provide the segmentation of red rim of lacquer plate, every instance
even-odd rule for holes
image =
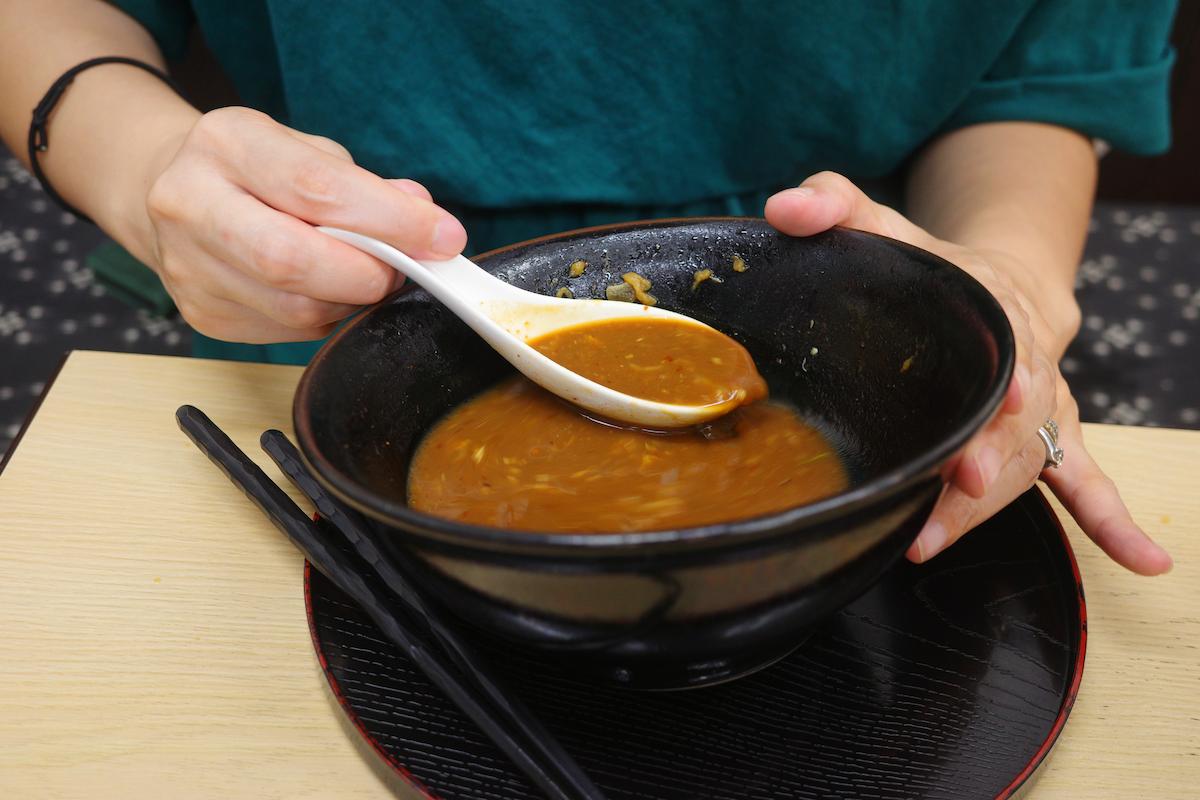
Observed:
[[[1079,567],[1069,539],[1057,515],[1047,500],[1040,488],[1037,493],[1038,498],[1057,528],[1072,571],[1078,602],[1079,642],[1071,679],[1058,714],[1046,738],[1032,758],[1010,784],[997,795],[997,800],[1006,800],[1013,797],[1016,793],[1030,778],[1049,755],[1060,736],[1077,698],[1082,678],[1086,651],[1088,627],[1085,596]],[[306,595],[307,591],[307,576],[306,572]]]
[[[423,796],[432,800],[441,800],[401,763],[397,760],[369,733],[346,697],[330,668],[322,648],[313,610],[311,586],[312,564],[306,558],[303,573],[305,610],[311,639],[322,671],[330,688],[342,709],[358,733],[395,773]]]
[[[1056,526],[1073,573],[1078,601],[1079,627],[1080,633],[1077,656],[1073,665],[1073,673],[1058,714],[1047,736],[1032,758],[1007,786],[997,794],[996,800],[1007,800],[1015,795],[1047,758],[1058,740],[1076,700],[1082,679],[1087,639],[1087,622],[1086,605],[1080,572],[1071,544],[1061,523],[1040,490],[1038,497]],[[304,599],[309,631],[321,669],[336,699],[353,726],[376,753],[404,780],[425,797],[434,800],[440,799],[378,742],[372,737],[343,693],[325,658],[313,611],[311,587],[311,564],[306,560],[304,566]]]

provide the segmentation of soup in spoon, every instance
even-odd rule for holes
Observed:
[[[738,404],[750,403],[767,396],[767,385],[758,372],[748,351],[732,338],[710,327],[667,319],[622,319],[582,324],[558,330],[530,342],[535,349],[574,372],[617,391],[645,399],[682,405],[706,405],[734,401]]]

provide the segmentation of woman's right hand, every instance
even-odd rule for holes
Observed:
[[[449,258],[461,252],[467,242],[465,229],[451,214],[433,203],[428,190],[408,179],[385,179],[355,165],[346,149],[332,140],[291,130],[261,113],[245,108],[223,108],[201,116],[191,129],[164,148],[164,154],[151,162],[144,204],[150,223],[135,254],[148,261],[162,279],[183,317],[200,333],[222,340],[257,343],[312,340],[326,336],[335,324],[363,306],[381,300],[402,281],[398,272],[352,247],[312,229],[314,225],[332,225],[378,238],[417,258]]]

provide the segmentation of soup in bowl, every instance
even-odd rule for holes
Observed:
[[[879,236],[839,229],[808,238],[790,238],[757,219],[700,219],[629,224],[552,236],[485,254],[476,263],[520,287],[542,293],[604,298],[631,273],[660,306],[707,322],[745,347],[767,384],[770,395],[701,431],[649,432],[625,430],[589,419],[529,384],[450,312],[417,287],[409,287],[349,323],[313,358],[297,389],[293,423],[310,470],[332,491],[371,519],[377,544],[428,593],[483,636],[556,653],[579,672],[638,689],[679,688],[712,684],[761,668],[800,646],[812,626],[859,595],[901,556],[923,524],[941,488],[943,466],[999,408],[1013,368],[1014,344],[1004,312],[984,288],[958,268],[926,252]],[[614,354],[601,342],[594,359]]]

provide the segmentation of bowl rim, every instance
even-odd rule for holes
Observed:
[[[463,523],[420,512],[374,492],[337,468],[317,447],[309,413],[315,374],[338,342],[379,308],[389,305],[400,295],[420,288],[411,283],[363,311],[337,330],[312,358],[298,381],[291,412],[301,454],[316,478],[338,497],[375,520],[421,537],[488,549],[586,552],[597,555],[653,546],[693,543],[723,544],[816,527],[825,522],[885,502],[931,476],[999,411],[1015,368],[1015,340],[1008,317],[996,298],[969,273],[937,255],[899,240],[866,231],[835,226],[836,231],[882,241],[934,267],[952,269],[965,279],[964,290],[975,299],[985,327],[996,337],[998,369],[984,394],[984,402],[939,443],[864,483],[818,501],[759,516],[700,526],[656,531],[599,533],[562,533],[508,529]],[[471,260],[481,261],[544,243],[662,227],[672,228],[708,223],[766,224],[762,217],[706,216],[632,221],[574,229],[517,242],[476,255]]]

